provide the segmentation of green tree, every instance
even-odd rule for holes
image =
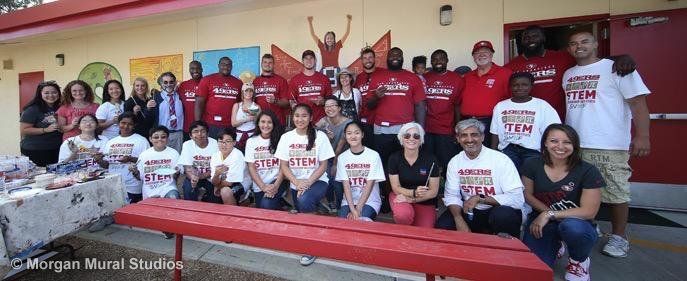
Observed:
[[[4,14],[13,11],[42,4],[43,4],[43,0],[0,0],[0,14]]]

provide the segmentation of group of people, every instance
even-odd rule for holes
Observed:
[[[82,81],[71,81],[60,98],[60,87],[52,81],[39,84],[34,100],[24,110],[21,117],[22,152],[39,165],[91,157],[96,164],[122,175],[131,203],[150,197],[182,198],[176,188],[175,175],[184,174],[183,199],[238,205],[252,193],[258,208],[281,210],[289,195],[297,212],[316,212],[326,197],[330,209],[338,209],[338,217],[373,221],[380,212],[392,211],[395,223],[521,237],[536,255],[551,266],[566,250],[569,254],[566,280],[589,280],[590,251],[598,238],[593,220],[602,202],[611,205],[612,233],[602,252],[613,257],[626,257],[629,247],[625,232],[628,217],[630,156],[644,156],[650,152],[648,111],[645,97],[650,93],[627,55],[614,60],[598,58],[598,42],[590,32],[574,32],[569,38],[567,53],[544,49],[545,34],[539,26],[530,26],[522,34],[523,54],[501,67],[492,61],[495,50],[489,41],[477,41],[471,52],[477,68],[462,75],[447,69],[448,54],[439,48],[430,55],[431,69],[421,77],[403,69],[403,51],[395,46],[388,51],[386,69],[375,65],[375,52],[369,48],[361,50],[362,72],[356,75],[343,68],[336,76],[338,89],[333,91],[328,78],[316,70],[316,56],[310,49],[302,53],[303,71],[288,81],[274,72],[274,58],[268,53],[261,58],[261,74],[252,81],[242,81],[231,75],[232,60],[225,56],[218,61],[219,72],[203,77],[201,64],[194,60],[188,67],[192,78],[178,85],[173,73],[163,73],[158,80],[161,90],[150,97],[147,80],[136,78],[130,98],[124,102],[124,89],[119,81],[107,81],[101,106],[94,105],[92,88]],[[441,215],[436,212],[440,197],[447,208]],[[315,257],[305,255],[300,262],[305,265],[312,263]],[[634,123],[634,138],[629,132]]]

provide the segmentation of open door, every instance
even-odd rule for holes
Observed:
[[[19,73],[19,91],[20,95],[19,112],[21,112],[23,107],[30,101],[32,100],[35,95],[38,84],[42,82],[44,78],[44,71],[36,71],[38,72]]]
[[[631,165],[633,169],[632,190],[633,205],[672,209],[687,210],[687,170],[686,172],[687,149],[684,144],[687,143],[687,101],[683,84],[685,77],[683,69],[687,62],[687,33],[687,8],[636,14],[613,16],[610,21],[610,50],[612,54],[629,54],[636,60],[640,74],[652,93],[647,99],[651,116],[651,139],[652,151],[650,157],[631,159]]]

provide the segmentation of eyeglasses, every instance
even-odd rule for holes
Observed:
[[[176,84],[176,81],[172,80],[174,81],[162,81],[162,84],[164,85],[168,85],[172,84],[170,85]]]
[[[407,140],[411,138],[411,135],[413,139],[418,140],[421,138],[420,134],[415,133],[413,134],[407,133],[403,135],[403,138]]]

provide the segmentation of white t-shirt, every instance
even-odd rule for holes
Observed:
[[[163,197],[170,191],[176,189],[176,182],[173,175],[160,175],[155,172],[159,169],[166,168],[175,169],[178,165],[179,153],[173,148],[167,147],[162,151],[156,151],[153,146],[142,153],[141,154],[138,159],[137,166],[142,183],[143,199],[154,197]]]
[[[259,176],[262,181],[267,184],[273,183],[279,175],[280,169],[280,162],[270,151],[269,145],[270,141],[269,139],[264,139],[260,135],[249,138],[247,141],[245,149],[246,152],[245,157],[245,161],[250,165],[254,165]],[[261,192],[261,190],[253,180],[253,192]]]
[[[105,146],[101,148],[101,152],[106,155],[104,159],[109,162],[109,173],[115,173],[120,175],[128,193],[137,194],[141,194],[141,181],[135,178],[128,168],[131,163],[120,163],[119,160],[125,156],[139,157],[142,152],[149,148],[149,143],[145,138],[137,134],[132,134],[131,136],[127,137],[118,136],[108,141]]]
[[[306,150],[308,139],[307,135],[298,135],[295,129],[284,134],[281,138],[276,151],[275,156],[281,160],[288,161],[290,169],[296,179],[303,180],[308,179],[313,172],[319,167],[321,161],[327,160],[335,156],[334,152],[328,138],[324,132],[316,131],[316,137],[314,145],[310,151]],[[323,181],[328,183],[328,177],[326,171],[320,176],[319,180]],[[292,182],[291,188],[296,189]]]
[[[372,191],[365,204],[374,208],[377,213],[379,213],[381,202],[379,187],[379,182],[385,181],[385,176],[380,157],[376,151],[366,147],[362,153],[358,155],[352,153],[350,148],[338,156],[337,167],[336,180],[341,182],[345,181],[349,181],[351,188],[353,202],[358,203],[361,197],[368,180],[375,181]],[[349,205],[344,195],[342,202],[342,206]]]
[[[109,139],[103,136],[99,136],[99,140],[94,139],[89,141],[85,141],[81,139],[79,135],[66,139],[61,145],[58,158],[58,162],[62,162],[70,156],[71,156],[71,151],[68,145],[69,141],[72,141],[77,147],[77,158],[74,160],[81,160],[86,159],[89,167],[97,164],[94,160],[92,156],[92,152],[99,152],[105,146]]]
[[[216,140],[212,138],[208,138],[208,145],[204,148],[199,148],[193,140],[189,140],[183,143],[181,153],[179,159],[179,165],[192,166],[197,169],[199,173],[210,173],[210,162],[211,158],[218,150],[218,144]]]
[[[565,72],[563,78],[563,88],[566,94],[566,123],[574,128],[580,136],[581,147],[586,148],[614,150],[628,150],[631,139],[631,110],[626,100],[641,95],[649,95],[650,91],[643,82],[641,76],[635,71],[623,77],[611,72],[614,61],[603,59],[597,62],[583,66],[574,66]]]
[[[107,122],[115,120],[115,116],[120,115],[124,110],[124,102],[120,102],[119,106],[109,102],[105,102],[99,106],[95,113],[96,118],[99,120],[104,120]],[[118,122],[115,122],[114,124],[104,129],[102,133],[105,136],[109,139],[112,139],[119,136],[119,131]]]
[[[523,103],[517,103],[509,99],[501,101],[494,107],[490,129],[490,133],[498,135],[499,139],[498,149],[502,150],[509,144],[515,144],[529,149],[540,150],[541,137],[544,131],[550,124],[557,123],[562,123],[557,113],[549,103],[539,98],[533,97],[530,101]]]
[[[504,153],[487,148],[483,146],[479,155],[474,159],[469,159],[464,151],[453,157],[448,163],[445,187],[444,202],[446,206],[454,205],[463,206],[463,201],[467,200],[472,196],[480,194],[493,198],[501,205],[508,206],[518,209],[522,209],[524,205],[523,185],[517,170],[511,160]],[[485,210],[491,208],[491,205],[483,204],[479,204],[475,207],[480,210]]]
[[[236,148],[233,148],[229,155],[225,158],[223,158],[222,154],[219,150],[213,154],[210,161],[211,173],[211,177],[214,177],[217,167],[223,164],[228,167],[228,171],[225,174],[225,181],[234,183],[237,182],[241,183],[247,195],[248,188],[253,184],[246,167],[246,163],[242,152]]]

